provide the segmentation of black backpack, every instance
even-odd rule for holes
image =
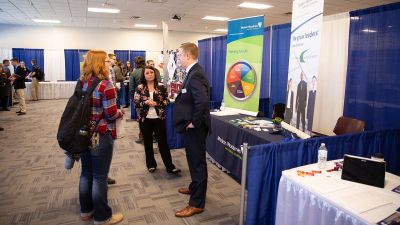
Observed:
[[[83,83],[79,80],[77,83],[74,93],[70,98],[66,106],[61,118],[57,134],[57,139],[60,147],[66,151],[73,154],[82,152],[87,150],[91,145],[91,138],[94,132],[93,125],[94,121],[90,121],[90,115],[91,111],[90,102],[91,96],[94,90],[101,81],[95,77],[90,87],[88,87],[86,91],[82,91]]]

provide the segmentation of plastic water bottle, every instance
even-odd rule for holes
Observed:
[[[327,158],[327,154],[328,152],[326,147],[324,143],[321,143],[321,144],[318,151],[318,168],[320,169],[324,169],[326,166]]]
[[[221,104],[220,109],[221,111],[225,109],[225,106],[223,98]]]

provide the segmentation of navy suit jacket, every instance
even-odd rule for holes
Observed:
[[[182,86],[182,88],[175,101],[173,115],[174,125],[178,133],[183,133],[186,129],[187,125],[191,123],[193,124],[195,128],[200,128],[204,125],[210,132],[210,113],[209,104],[210,94],[209,81],[208,81],[204,71],[197,62],[189,71],[185,80]]]

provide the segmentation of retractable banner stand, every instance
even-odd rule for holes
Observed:
[[[243,113],[251,115],[256,115],[258,111],[259,98],[260,94],[261,72],[262,61],[263,41],[264,16],[255,16],[257,17],[252,17],[233,20],[228,21],[227,51],[226,56],[226,69],[224,95],[224,102],[226,107],[236,109]]]
[[[291,33],[290,58],[289,61],[287,93],[286,99],[285,122],[289,123],[301,130],[305,132],[312,130],[313,117],[317,86],[320,48],[320,43],[322,31],[323,13],[324,0],[294,0],[293,3]]]

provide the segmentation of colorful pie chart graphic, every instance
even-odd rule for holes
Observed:
[[[254,92],[256,87],[257,77],[255,71],[252,66],[248,63],[244,61],[238,61],[232,65],[228,71],[228,74],[226,80],[226,84],[228,88],[230,94],[234,99],[242,101],[250,97]]]

